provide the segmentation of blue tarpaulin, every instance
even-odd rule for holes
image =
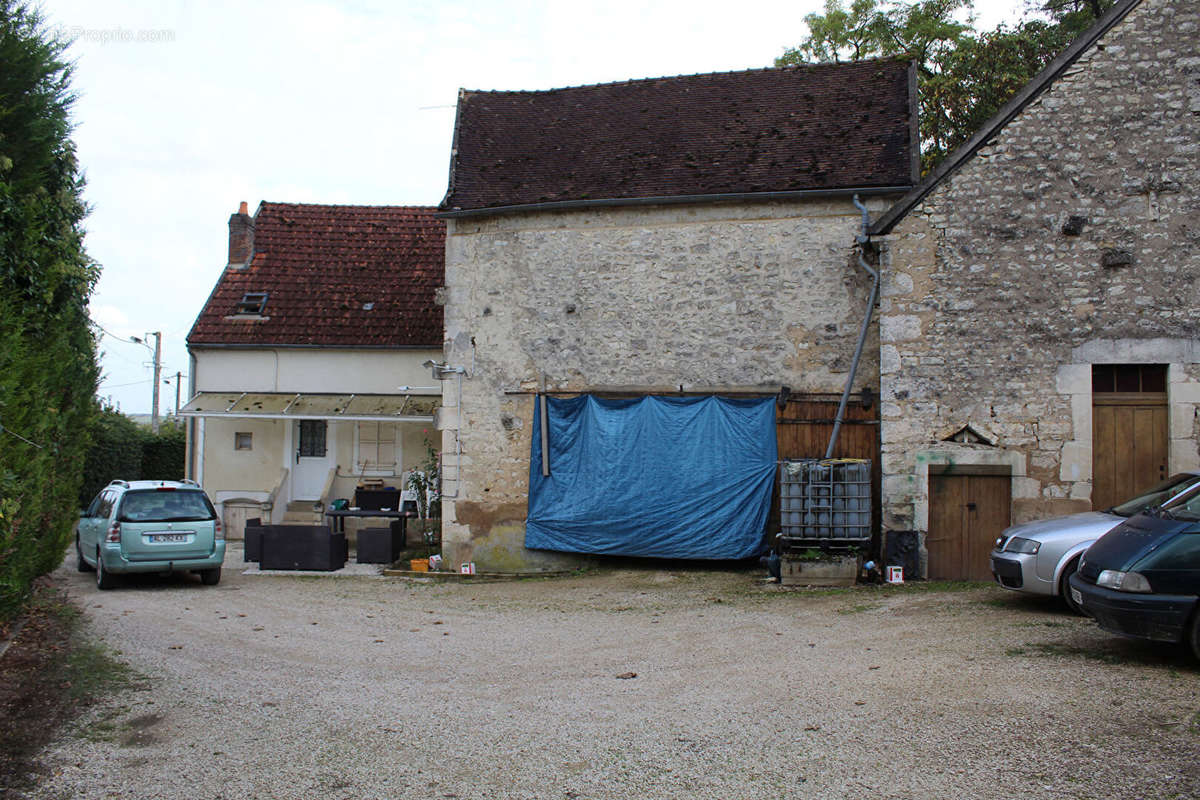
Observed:
[[[541,414],[534,414],[529,499],[525,544],[528,548],[580,553],[691,559],[741,559],[760,553],[776,474],[777,455],[774,399],[648,396],[636,399],[607,399],[583,395],[568,399],[538,398],[548,403],[550,476],[542,476]]]

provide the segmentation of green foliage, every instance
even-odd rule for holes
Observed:
[[[144,441],[147,435],[137,424],[114,408],[106,407],[101,412],[95,426],[92,441],[86,455],[83,477],[78,498],[78,508],[84,508],[97,493],[113,479],[120,478],[129,480],[141,475]]]
[[[107,407],[102,410],[96,423],[90,448],[87,452],[82,482],[78,498],[79,508],[85,507],[97,493],[113,479],[135,480],[144,479],[167,480],[182,480],[184,476],[186,453],[185,427],[180,423],[169,421],[161,425],[159,434],[155,435],[114,408]]]
[[[71,536],[84,455],[96,409],[94,395],[98,377],[94,343],[87,314],[87,300],[99,273],[84,251],[82,222],[87,211],[81,199],[82,183],[70,137],[70,65],[62,58],[66,44],[45,31],[37,12],[12,0],[0,0],[0,620],[11,615],[28,596],[32,580],[60,564]]]
[[[422,521],[423,529],[425,521],[432,517],[440,517],[440,456],[427,436],[424,440],[426,456],[420,467],[411,471],[408,477],[408,488],[415,493],[419,517]]]
[[[849,10],[845,9],[840,0],[826,0],[826,14],[808,14],[804,19],[811,33],[801,44],[780,59],[780,63],[833,62],[900,55],[911,57],[924,67],[957,45],[958,41],[972,30],[970,24],[956,20],[953,15],[970,8],[970,0],[923,0],[909,4],[897,2],[880,4],[879,0],[853,0]]]
[[[1050,0],[1044,3],[1030,3],[1028,9],[1033,15],[1011,26],[1002,25],[993,31],[978,33],[973,27],[971,0],[853,0],[848,10],[840,0],[827,0],[824,14],[808,14],[805,19],[810,35],[775,61],[777,66],[817,62],[835,62],[880,57],[907,57],[915,62],[918,75],[919,122],[923,172],[931,169],[955,148],[966,141],[1040,70],[1112,5],[1113,0]]]
[[[141,477],[150,479],[173,480],[182,480],[185,476],[186,448],[186,430],[182,422],[169,421],[162,424],[157,435],[147,432],[142,451],[142,464]]]

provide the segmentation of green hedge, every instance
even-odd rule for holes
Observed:
[[[72,536],[84,460],[96,411],[95,393],[98,377],[94,341],[87,312],[88,299],[100,270],[84,253],[82,183],[70,136],[70,67],[63,57],[66,44],[47,32],[34,10],[11,0],[0,0],[0,621],[9,618],[23,605],[35,578],[59,566]]]
[[[184,476],[186,453],[185,429],[182,423],[169,422],[163,423],[157,436],[114,409],[105,407],[99,416],[90,448],[87,453],[78,500],[80,509],[85,507],[97,493],[113,479],[135,480],[144,479],[169,480],[182,480]]]
[[[186,433],[183,423],[162,423],[158,436],[149,433],[143,444],[141,477],[146,479],[179,480],[184,479],[186,456]]]

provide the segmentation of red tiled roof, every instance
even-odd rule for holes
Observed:
[[[188,336],[189,345],[246,345],[370,347],[440,347],[443,337],[443,309],[434,303],[435,290],[444,283],[445,224],[434,217],[434,208],[315,205],[263,202],[255,215],[254,256],[248,268],[227,267]],[[268,292],[261,319],[236,316],[238,304],[247,293]]]
[[[441,210],[475,209],[568,201],[897,186],[910,187],[915,181],[915,98],[910,96],[909,63],[895,59],[780,68],[650,79],[534,92],[460,92],[452,180]]]

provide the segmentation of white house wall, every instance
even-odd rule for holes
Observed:
[[[386,394],[402,394],[398,386],[429,387],[437,385],[428,368],[421,366],[427,360],[441,361],[441,349],[416,350],[302,349],[273,349],[195,348],[191,351],[195,361],[193,369],[195,391],[212,392],[308,392]]]
[[[412,387],[412,393],[426,396],[440,394],[440,385],[422,363],[428,360],[442,361],[442,350],[371,351],[347,349],[252,349],[193,348],[195,392],[303,392],[320,393],[403,394],[402,386]],[[280,522],[291,492],[290,472],[295,462],[294,420],[207,417],[196,429],[203,430],[203,443],[192,446],[193,476],[199,475],[208,494],[218,504],[238,498],[265,501],[279,486],[270,519]],[[355,486],[365,477],[357,467],[355,455],[356,423],[331,421],[328,439],[333,446],[337,471],[330,498],[353,498]],[[401,488],[402,472],[424,466],[427,459],[426,441],[438,446],[440,437],[431,424],[403,423],[398,425],[399,467],[392,475],[374,473],[366,477],[382,479],[385,485]],[[251,450],[236,450],[235,433],[251,433]]]
[[[279,482],[281,472],[286,463],[287,445],[286,428],[293,423],[287,421],[207,418],[204,425],[203,472],[204,487],[214,501],[223,503],[227,499],[242,498],[264,500]],[[251,433],[251,446],[250,450],[236,450],[235,445],[235,433]]]

